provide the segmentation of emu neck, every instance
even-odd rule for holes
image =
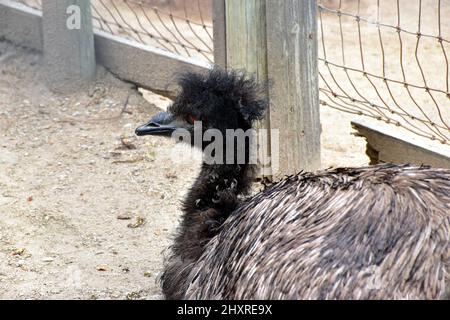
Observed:
[[[190,190],[185,201],[185,212],[189,214],[200,210],[201,211],[212,208],[220,211],[233,210],[237,204],[236,202],[239,195],[247,193],[252,179],[252,168],[249,164],[231,165],[226,164],[216,165],[203,164],[199,175]]]
[[[186,280],[189,276],[195,263],[203,253],[207,244],[220,230],[223,223],[228,217],[239,205],[239,195],[247,193],[252,177],[253,166],[248,164],[240,165],[211,165],[203,164],[201,172],[187,195],[183,205],[184,214],[172,249],[173,254],[162,276],[163,292],[168,299],[183,299],[185,293],[188,288],[179,284],[186,284]]]
[[[173,248],[175,255],[179,256],[183,261],[196,261],[202,254],[205,246],[209,241],[213,237],[218,233],[222,224],[227,218],[239,205],[239,195],[245,195],[248,191],[252,178],[253,166],[248,164],[234,165],[213,165],[203,164],[200,174],[194,183],[184,201],[183,208],[184,213],[178,235]]]

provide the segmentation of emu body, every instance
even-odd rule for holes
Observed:
[[[189,286],[183,298],[194,299],[430,299],[449,298],[450,246],[450,171],[411,166],[380,165],[373,167],[335,170],[295,175],[258,194],[235,210],[224,223],[220,231],[205,247],[205,252],[194,265],[186,282]]]
[[[420,166],[387,164],[360,168],[348,168],[293,175],[250,198],[246,198],[252,179],[253,166],[249,164],[204,164],[199,176],[191,188],[183,203],[183,217],[161,280],[164,294],[169,299],[438,299],[449,298],[450,278],[450,170]],[[203,121],[203,129],[250,129],[253,121],[262,118],[267,104],[258,94],[258,85],[239,74],[215,69],[207,75],[187,74],[180,80],[181,92],[166,114],[156,116],[147,124],[137,129],[137,135],[153,134],[166,135],[180,127],[194,134],[193,121]]]

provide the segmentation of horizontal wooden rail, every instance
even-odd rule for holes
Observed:
[[[101,31],[95,30],[94,39],[97,63],[105,67],[112,73],[123,80],[135,83],[142,88],[154,91],[173,98],[175,88],[173,84],[174,75],[185,71],[204,72],[213,66],[203,61],[183,57],[158,49],[147,46],[116,36]],[[22,4],[8,0],[0,0],[0,39],[4,39],[25,47],[41,51],[43,50],[42,22],[42,12],[32,9]]]
[[[367,149],[367,154],[371,159],[371,163],[374,164],[380,162],[423,164],[430,165],[437,168],[450,168],[450,147],[446,146],[435,146],[421,141],[413,137],[408,137],[398,132],[396,127],[389,128],[376,123],[365,120],[354,120],[352,123],[353,128],[357,130],[358,135],[366,138],[368,144]]]

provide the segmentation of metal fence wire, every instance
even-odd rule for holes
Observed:
[[[94,28],[108,33],[126,38],[133,41],[176,54],[181,56],[199,59],[213,63],[212,0],[91,0],[91,6]],[[36,9],[41,9],[41,0],[19,0],[23,3]]]
[[[127,0],[92,0],[92,11],[94,22],[94,27],[109,33],[129,37],[140,43],[148,45],[183,56],[199,58],[213,63],[212,4],[212,0],[171,0],[161,1],[149,0],[145,1]]]
[[[414,134],[450,146],[450,92],[449,88],[450,20],[450,0],[318,0],[319,52],[319,84],[321,104],[341,111],[372,118],[407,130]],[[213,62],[212,0],[92,0],[92,13],[96,29],[126,38],[179,55]],[[19,0],[39,10],[41,0]]]
[[[449,79],[450,25],[450,1],[432,0],[411,0],[383,1],[379,0],[337,1],[329,1],[321,0],[318,5],[320,41],[319,68],[321,103],[339,110],[369,117],[406,129],[417,135],[446,144],[450,144],[450,102]]]

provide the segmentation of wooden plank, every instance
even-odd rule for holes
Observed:
[[[258,81],[266,83],[268,79],[267,61],[266,22],[266,0],[248,0],[244,1],[238,0],[225,0],[226,34],[226,47],[227,53],[226,62],[228,68],[239,69],[244,69],[249,73],[255,75]],[[271,143],[270,139],[265,143],[262,141],[258,141],[260,152],[264,155],[271,157],[270,147]],[[259,123],[257,127],[266,129],[270,127],[270,109],[265,119]],[[261,176],[266,177],[270,177],[272,173],[270,166],[263,168],[265,172],[261,172]]]
[[[227,64],[226,59],[226,27],[225,4],[225,0],[213,0],[213,29],[214,51],[214,63],[222,68],[226,68]]]
[[[94,78],[95,74],[95,59],[93,31],[90,0],[46,0],[42,2],[43,16],[43,21],[42,25],[44,45],[43,47],[44,61],[49,76],[47,76],[50,87],[55,90],[74,90],[85,84]]]
[[[450,146],[446,145],[441,145],[427,144],[420,140],[412,137],[408,137],[401,135],[395,127],[392,128],[381,126],[379,124],[360,119],[352,121],[353,128],[357,130],[357,134],[366,138],[368,145],[368,154],[371,159],[372,164],[381,162],[421,164],[426,164],[438,168],[450,168]]]
[[[42,44],[43,40],[42,31],[42,15],[40,11],[28,7],[15,1],[7,0],[0,0],[0,39],[4,39],[12,42],[18,45],[22,45],[35,50],[42,51]]]
[[[229,67],[236,69],[246,69],[248,72],[253,73],[262,81],[267,81],[267,62],[266,35],[265,0],[248,0],[244,1],[238,0],[226,0],[226,33],[227,55],[227,63]]]
[[[175,94],[174,78],[176,74],[187,71],[198,72],[205,72],[211,68],[210,64],[197,60],[186,58],[161,50],[147,46],[116,36],[101,31],[95,30],[94,34],[96,59],[98,63],[104,66],[112,73],[125,81],[132,82],[143,88],[157,92],[172,98]],[[39,51],[43,51],[42,20],[41,12],[11,0],[0,0],[0,37],[19,45]]]
[[[267,4],[267,39],[268,69],[269,77],[273,83],[269,90],[271,103],[270,124],[272,129],[279,128],[280,136],[280,166],[283,170],[282,174],[293,174],[303,170],[312,171],[320,168],[321,163],[320,152],[320,137],[321,133],[318,82],[316,0],[269,0]]]
[[[175,54],[147,46],[99,31],[95,31],[95,45],[98,63],[105,67],[111,72],[123,80],[132,82],[143,88],[157,92],[168,97],[173,98],[176,93],[176,85],[174,80],[177,74],[188,71],[193,72],[205,72],[212,67],[210,64],[202,61],[182,57]]]

